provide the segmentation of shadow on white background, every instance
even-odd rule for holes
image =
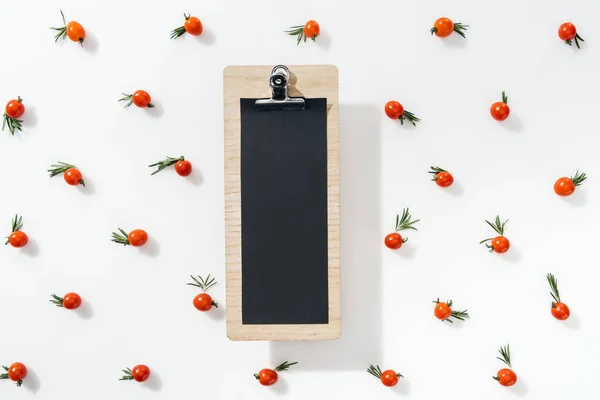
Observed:
[[[331,341],[271,342],[271,359],[274,366],[284,361],[297,362],[293,370],[366,370],[371,363],[378,363],[382,356],[381,265],[380,248],[369,247],[373,237],[381,236],[380,218],[381,196],[381,134],[380,129],[381,109],[371,104],[340,105],[340,154],[341,270],[341,294],[342,332],[339,339]]]

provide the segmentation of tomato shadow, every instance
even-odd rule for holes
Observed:
[[[26,104],[26,109],[24,115],[23,113],[22,122],[23,120],[22,125],[23,129],[28,128],[32,128],[36,127],[38,120],[37,121],[36,111],[35,107],[30,105]],[[25,99],[23,101],[25,104]]]
[[[395,254],[401,258],[407,259],[409,260],[414,259],[418,251],[417,248],[409,241],[404,244],[403,244],[401,248],[397,250],[394,250]]]
[[[458,197],[462,196],[464,193],[464,186],[459,182],[455,182],[449,187],[444,189],[446,192],[453,196]]]
[[[453,322],[451,323],[447,321],[441,321],[447,328],[452,329],[463,329],[465,325],[466,321],[456,320],[458,319],[453,319]]]
[[[561,196],[564,202],[565,202],[571,206],[576,207],[582,207],[586,205],[587,203],[587,194],[586,190],[585,190],[580,189],[575,191],[572,195],[568,196]]]
[[[36,372],[28,367],[27,370],[27,375],[23,382],[23,387],[34,394],[35,394],[39,391],[41,384]]]
[[[443,41],[444,47],[453,48],[457,48],[461,49],[466,47],[467,45],[467,39],[455,33],[452,33],[451,35],[445,38],[441,38],[439,39]]]
[[[401,377],[397,385],[392,388],[391,389],[392,392],[397,395],[402,396],[406,396],[410,395],[410,381],[407,380]]]
[[[218,307],[213,307],[208,313],[208,315],[212,320],[217,321],[223,321],[225,318],[226,314],[224,306],[220,303],[218,303]]]
[[[152,370],[152,372],[150,376],[146,382],[144,382],[144,387],[156,392],[159,392],[162,388],[162,381],[160,377],[155,371],[156,370]]]
[[[280,372],[280,379],[273,385],[268,388],[273,392],[278,395],[286,395],[289,391],[289,386],[285,379],[281,379],[282,372],[281,374]],[[287,371],[283,373],[289,373],[289,371]]]
[[[314,43],[325,50],[329,49],[331,45],[331,35],[326,31],[321,33],[320,33],[318,37],[316,38]],[[312,40],[307,38],[307,42],[312,42]]]
[[[21,249],[22,253],[23,254],[29,257],[35,258],[39,256],[40,250],[36,240],[30,238],[28,241],[26,246]]]
[[[75,310],[74,310],[76,315],[81,318],[85,320],[89,320],[93,317],[94,313],[93,309],[90,303],[86,301],[82,301],[82,303],[80,307]]]
[[[164,109],[160,103],[153,100],[152,101],[152,105],[153,103],[154,107],[148,107],[144,108],[144,111],[149,115],[155,118],[157,118],[161,117],[164,113]]]
[[[83,44],[83,49],[87,52],[91,54],[95,54],[97,53],[100,46],[98,41],[95,35],[88,32],[86,32],[85,38]]]
[[[191,184],[195,186],[199,186],[203,183],[204,179],[203,174],[199,171],[193,168],[191,174],[187,177],[187,181]]]
[[[507,261],[511,263],[519,263],[522,259],[522,255],[519,249],[511,246],[509,250],[506,253],[502,254],[497,254],[497,255],[502,257]]]
[[[524,127],[522,120],[516,115],[511,113],[509,117],[504,121],[500,123],[503,128],[507,130],[515,133],[519,133],[523,131]]]
[[[507,388],[508,392],[509,392],[516,396],[520,397],[524,397],[526,396],[528,392],[528,388],[525,382],[519,378],[516,384],[512,386]]]
[[[146,244],[143,246],[139,248],[140,253],[153,258],[157,257],[160,253],[160,247],[157,241],[152,238],[149,238]]]
[[[579,330],[581,326],[581,321],[579,317],[575,314],[571,314],[567,320],[563,321],[560,321],[566,326],[571,329],[575,330]]]
[[[203,28],[202,34],[198,36],[195,36],[196,41],[202,44],[207,46],[211,46],[215,44],[216,42],[216,37],[211,29]]]
[[[340,119],[340,171],[340,197],[344,200],[340,209],[341,289],[341,335],[337,340],[321,341],[279,341],[270,343],[271,359],[274,365],[283,360],[298,361],[293,369],[316,371],[330,370],[339,371],[363,371],[373,360],[382,359],[382,308],[381,288],[382,284],[381,233],[381,128],[381,109],[373,104],[341,104],[339,109]],[[358,293],[369,293],[365,297]]]
[[[91,195],[95,193],[95,187],[93,181],[88,178],[84,176],[83,178],[85,183],[85,186],[81,185],[78,185],[77,188],[80,193],[84,195]]]

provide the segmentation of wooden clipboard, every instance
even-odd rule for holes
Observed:
[[[327,275],[328,319],[327,323],[313,324],[244,324],[242,316],[242,201],[241,162],[241,99],[254,98],[268,98],[273,95],[269,85],[270,74],[274,71],[273,66],[230,66],[225,68],[223,73],[224,95],[224,149],[225,215],[227,336],[234,341],[264,340],[269,341],[294,340],[329,340],[338,338],[341,332],[340,287],[340,244],[339,115],[338,92],[338,69],[332,65],[306,65],[304,66],[288,66],[290,74],[289,96],[309,98],[325,98],[327,103],[326,171],[327,181],[326,197],[327,221]]]

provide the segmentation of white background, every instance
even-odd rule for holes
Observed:
[[[598,6],[589,1],[509,0],[497,4],[481,1],[372,1],[361,3],[306,0],[299,2],[245,1],[62,1],[2,0],[0,17],[3,57],[0,66],[0,102],[21,95],[27,108],[22,134],[0,134],[0,222],[8,235],[13,214],[22,214],[30,242],[25,249],[0,249],[0,364],[23,361],[31,371],[22,389],[0,381],[0,399],[269,399],[344,398],[360,396],[423,399],[597,399],[600,321],[597,317],[599,195],[598,118],[597,72],[600,66],[600,31],[596,30]],[[343,333],[339,341],[318,343],[244,343],[228,341],[225,332],[222,71],[226,65],[271,64],[336,64],[340,71]],[[224,307],[204,315],[191,306],[197,290],[186,285],[189,274],[215,275],[220,283],[209,292]],[[405,206],[420,220],[408,243],[396,253],[385,248],[382,241]],[[489,254],[479,241],[493,234],[483,220],[497,216],[510,219],[505,231],[513,246],[506,255]],[[59,9],[84,25],[88,35],[83,48],[69,40],[55,44],[49,26],[60,26]],[[510,342],[519,383],[508,390],[490,379],[502,365],[496,358],[497,348]],[[446,324],[434,319],[432,299],[452,297],[457,308],[467,308],[473,317],[465,324]],[[554,320],[550,314],[550,297],[545,276],[549,271],[557,275],[563,299],[573,311],[567,323]],[[72,163],[81,168],[88,187],[69,187],[60,177],[49,179],[46,169],[57,160]],[[110,243],[110,233],[118,227],[146,229],[151,241],[140,250]],[[185,156],[195,166],[192,176],[181,179],[171,168],[151,177],[148,165],[167,156]],[[445,40],[428,35],[434,20],[442,15],[470,25],[466,41],[455,34]],[[252,377],[253,372],[286,361],[299,361],[273,388],[261,387]],[[388,119],[382,110],[386,101],[395,99],[424,120],[416,129]],[[580,169],[590,176],[571,198],[559,198],[552,191],[554,180]],[[169,39],[170,31],[183,23],[183,11],[200,17],[206,30],[200,38]],[[317,42],[297,43],[282,31],[315,18],[323,31]],[[370,363],[399,370],[406,378],[393,389],[386,388],[365,372]],[[157,107],[153,110],[123,109],[120,94],[147,89]],[[559,24],[572,19],[586,41],[581,50],[567,46],[556,37]],[[50,293],[80,292],[85,304],[78,313],[51,306]],[[120,369],[139,363],[149,364],[153,375],[146,384],[119,381]],[[450,189],[437,188],[426,172],[432,164],[452,171],[457,183]],[[488,107],[498,99],[506,89],[512,113],[504,124],[492,120]]]

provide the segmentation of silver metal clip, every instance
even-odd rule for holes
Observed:
[[[273,68],[270,77],[269,82],[272,92],[272,97],[268,99],[258,99],[255,103],[256,107],[262,110],[303,110],[305,107],[305,99],[302,97],[289,97],[288,92],[290,81],[290,73],[288,68],[283,65],[278,65]]]

